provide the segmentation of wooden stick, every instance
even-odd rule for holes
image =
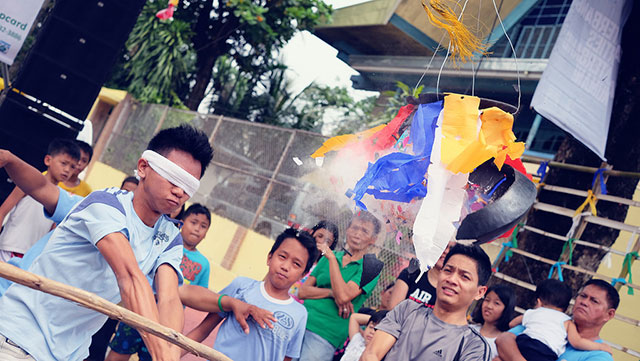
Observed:
[[[217,361],[232,361],[226,355],[188,338],[177,331],[152,321],[127,309],[112,303],[90,292],[49,279],[23,270],[7,263],[0,262],[0,276],[7,279],[25,286],[75,302],[84,307],[97,311],[117,320],[122,321],[138,330],[150,333],[176,345],[198,356]]]

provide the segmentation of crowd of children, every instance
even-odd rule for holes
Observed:
[[[289,228],[277,236],[265,259],[269,270],[262,281],[238,276],[218,294],[209,290],[210,266],[206,257],[196,249],[211,227],[211,212],[202,204],[183,205],[194,193],[213,153],[205,135],[187,125],[162,131],[154,137],[138,162],[137,177],[126,177],[119,188],[94,191],[79,176],[93,157],[91,146],[83,142],[63,139],[52,141],[44,161],[48,171],[41,173],[8,152],[0,149],[0,167],[4,167],[17,186],[0,206],[0,220],[5,220],[0,237],[0,260],[100,295],[181,332],[184,305],[209,313],[187,336],[201,343],[217,327],[214,348],[235,360],[319,360],[436,360],[610,360],[610,348],[599,341],[598,331],[615,313],[619,300],[607,284],[591,280],[578,296],[573,320],[564,313],[573,294],[565,283],[548,279],[537,286],[535,308],[514,319],[515,295],[507,285],[486,286],[491,272],[488,256],[478,247],[450,243],[434,267],[424,274],[413,263],[399,274],[398,279],[383,289],[380,306],[373,310],[361,307],[378,283],[379,274],[370,270],[365,259],[382,228],[378,218],[363,210],[352,216],[345,233],[344,246],[339,248],[339,228],[327,220],[320,221],[309,233]],[[179,360],[181,350],[158,338],[52,296],[0,279],[0,360],[105,360],[127,360],[135,353],[140,360]],[[589,328],[579,312],[591,315],[599,311],[601,324]],[[468,325],[467,314],[471,303],[481,300],[472,315],[475,325]],[[602,299],[600,308],[587,305],[592,299]]]

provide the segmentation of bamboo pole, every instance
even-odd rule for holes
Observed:
[[[588,173],[595,173],[599,168],[578,165],[553,161],[549,161],[547,166],[563,169],[571,170]],[[635,178],[640,178],[640,173],[636,172],[621,171],[615,170],[607,170],[603,172],[612,176],[628,177]],[[547,159],[532,156],[524,155],[521,158],[523,162],[536,163],[540,164],[542,162],[547,161]]]
[[[66,299],[79,304],[84,307],[100,312],[110,317],[124,322],[140,331],[144,331],[150,333],[176,345],[198,356],[217,361],[232,361],[228,357],[218,351],[192,340],[172,329],[152,321],[127,309],[112,303],[94,294],[23,270],[7,263],[0,262],[0,276],[12,281],[34,289]]]

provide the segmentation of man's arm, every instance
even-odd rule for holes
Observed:
[[[316,278],[310,275],[308,278],[301,286],[298,293],[298,297],[301,299],[319,299],[333,297],[331,289],[327,288],[322,288],[316,287]]]
[[[159,320],[162,325],[169,327],[181,333],[184,325],[184,312],[178,291],[179,280],[175,270],[170,264],[163,264],[156,270],[155,285],[157,293],[157,304],[159,315]],[[174,345],[171,345],[175,357],[180,357],[180,348]]]
[[[128,240],[122,233],[111,233],[99,240],[96,245],[98,249],[114,271],[120,291],[121,297],[125,307],[155,322],[160,322],[158,310],[152,289],[138,265]],[[154,360],[179,360],[179,356],[172,354],[173,351],[168,342],[150,334],[140,331],[141,336],[151,355]]]
[[[496,340],[496,344],[498,352],[499,358],[504,361],[526,361],[520,352],[516,343],[516,335],[512,333],[507,331],[497,336]]]
[[[59,195],[59,191],[58,187],[47,180],[41,172],[8,151],[0,149],[0,168],[4,167],[10,177],[16,186],[23,192],[30,196],[43,205],[48,213],[53,214],[57,204]],[[6,214],[2,215],[0,210],[0,214],[3,219]]]
[[[395,284],[392,291],[390,298],[389,307],[392,309],[398,304],[405,299],[409,288],[408,284],[404,280],[398,279]]]
[[[374,335],[373,339],[368,344],[359,361],[381,361],[384,357],[394,345],[396,341],[395,337],[381,330],[377,330]]]
[[[183,304],[188,307],[201,311],[215,313],[232,311],[238,322],[246,334],[250,332],[246,319],[250,316],[260,325],[264,328],[267,327],[273,328],[272,322],[278,322],[271,312],[243,302],[230,296],[223,296],[199,286],[189,285],[184,285],[179,288],[180,298]],[[222,306],[222,311],[218,306],[218,301]]]

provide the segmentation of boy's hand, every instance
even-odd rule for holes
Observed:
[[[277,319],[273,315],[273,313],[268,311],[232,298],[230,305],[232,311],[238,322],[247,335],[249,332],[249,326],[246,320],[248,317],[252,317],[262,328],[267,328],[265,327],[273,328],[272,322],[277,322]]]
[[[612,354],[612,349],[609,344],[602,343],[600,347],[600,350],[602,351],[609,352],[607,353]]]

